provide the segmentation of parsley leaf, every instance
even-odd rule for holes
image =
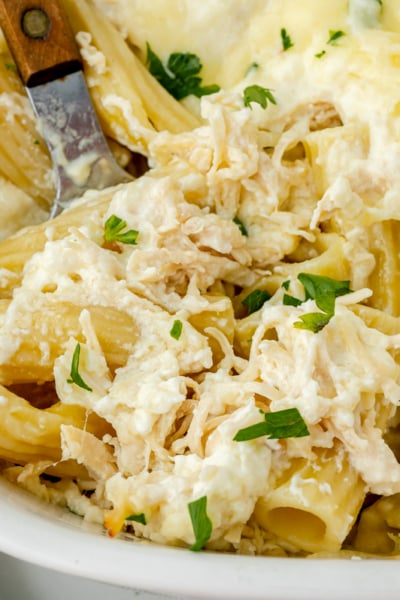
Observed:
[[[248,232],[246,228],[242,222],[239,218],[235,216],[233,219],[233,221],[238,227],[243,236],[248,236]]]
[[[322,312],[309,313],[299,317],[301,320],[294,323],[295,328],[311,330],[316,333],[325,327],[335,313],[335,301],[337,297],[351,292],[349,280],[339,281],[325,276],[303,273],[299,273],[297,277],[304,287],[305,295],[304,301],[295,297],[285,293],[283,297],[283,305],[298,306],[310,299],[314,300],[317,306]],[[287,292],[290,285],[290,281],[285,281],[282,285]]]
[[[261,308],[267,300],[271,299],[271,295],[265,290],[256,289],[252,292],[242,300],[242,305],[247,307],[249,315],[255,312]]]
[[[145,525],[147,524],[146,518],[144,513],[139,513],[141,514],[133,514],[125,518],[127,519],[124,520],[137,522],[142,524]]]
[[[70,375],[70,379],[67,379],[67,383],[71,384],[75,384],[84,389],[91,392],[94,390],[86,384],[79,373],[79,366],[81,346],[78,342],[73,353]]]
[[[290,408],[279,411],[267,413],[260,411],[264,416],[264,421],[242,429],[237,432],[233,439],[235,441],[249,441],[263,436],[267,436],[271,439],[282,439],[304,437],[310,435],[308,428],[297,408]]]
[[[351,291],[349,284],[349,281],[339,281],[328,277],[317,275],[304,273],[300,273],[298,276],[299,281],[303,284],[306,296],[306,300],[310,299],[314,299],[317,305],[320,309],[328,314],[334,314],[335,301],[336,297],[347,294]]]
[[[313,332],[313,333],[317,333],[325,327],[329,322],[333,314],[327,314],[322,312],[306,313],[298,318],[301,320],[294,323],[294,327],[301,329],[309,330]]]
[[[179,320],[175,320],[171,329],[169,333],[170,333],[171,337],[172,337],[177,340],[180,338],[182,331],[183,325],[182,321]]]
[[[204,496],[194,501],[188,503],[188,508],[196,541],[189,549],[193,551],[200,551],[204,546],[211,536],[212,532],[212,523],[207,513],[207,496]]]
[[[283,51],[287,51],[288,50],[294,45],[292,41],[285,28],[281,28],[280,32],[282,43]]]
[[[250,64],[248,68],[247,68],[244,76],[246,77],[253,71],[258,69],[260,65],[256,62],[254,62]]]
[[[251,103],[258,103],[264,110],[267,106],[268,101],[274,105],[278,104],[276,100],[270,89],[255,84],[245,88],[243,94],[243,101],[245,107],[250,107]]]
[[[120,218],[115,215],[111,215],[107,220],[105,224],[105,232],[104,237],[106,242],[111,242],[113,241],[132,245],[136,244],[139,232],[135,230],[131,230],[121,233],[121,231],[127,227],[126,221]]]
[[[288,294],[284,294],[283,299],[283,304],[288,306],[288,305],[297,307],[303,303],[303,301],[295,297]]]
[[[344,31],[338,30],[330,30],[329,33],[329,39],[327,40],[327,44],[334,45],[336,45],[337,41],[342,37],[346,35]]]
[[[326,44],[333,45],[337,45],[337,41],[341,38],[347,34],[344,31],[340,30],[329,30],[329,37],[326,43]],[[321,58],[326,54],[326,50],[323,50],[313,55],[317,58]]]
[[[325,327],[333,316],[335,311],[335,301],[337,297],[351,292],[349,280],[340,281],[327,277],[318,275],[303,273],[299,273],[297,278],[303,285],[305,292],[305,299],[301,300],[288,294],[284,294],[283,299],[283,304],[286,305],[298,306],[310,299],[314,300],[317,306],[322,312],[318,312],[310,313],[300,316],[300,320],[294,323],[295,328],[311,330],[316,333]],[[284,282],[283,287],[288,290],[287,282]]]
[[[201,86],[202,80],[198,75],[202,68],[202,63],[197,55],[189,53],[173,53],[169,56],[166,67],[152,49],[149,43],[147,43],[147,56],[146,61],[150,72],[159,82],[175,99],[180,100],[190,95],[194,95],[198,97],[218,92],[220,88],[217,84],[206,86]]]

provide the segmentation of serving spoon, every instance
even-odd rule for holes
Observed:
[[[0,24],[38,121],[38,128],[50,151],[56,179],[56,193],[50,213],[51,218],[57,215],[75,199],[81,197],[87,189],[101,189],[133,180],[131,176],[118,165],[110,150],[94,109],[83,74],[81,57],[66,15],[59,0],[0,0]]]

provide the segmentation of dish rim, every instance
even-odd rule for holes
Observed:
[[[326,600],[376,600],[377,595],[384,593],[385,600],[397,600],[400,593],[400,570],[397,560],[371,559],[258,557],[208,552],[195,553],[185,549],[162,546],[150,542],[109,538],[100,527],[83,522],[81,518],[57,506],[49,505],[0,477],[0,513],[3,517],[0,532],[0,551],[19,559],[52,570],[116,586],[190,599],[241,600],[321,600],[321,595]]]

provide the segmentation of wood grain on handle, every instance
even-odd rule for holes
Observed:
[[[81,68],[81,59],[66,15],[58,0],[0,0],[0,24],[25,86],[30,87],[63,77]]]

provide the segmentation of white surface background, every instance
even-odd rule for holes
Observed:
[[[86,599],[109,600],[179,600],[170,596],[159,595],[112,586],[72,576],[41,568],[0,553],[0,600],[82,600]]]

